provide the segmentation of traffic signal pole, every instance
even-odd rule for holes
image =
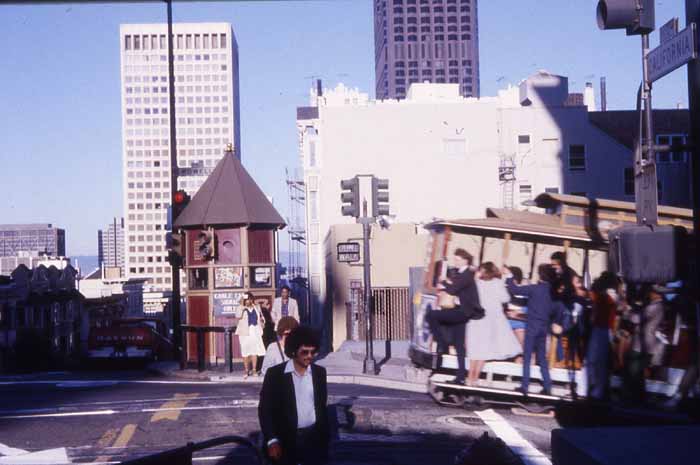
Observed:
[[[167,6],[167,26],[168,48],[169,105],[170,147],[170,187],[171,195],[170,202],[172,214],[171,221],[171,227],[173,227],[177,216],[175,206],[175,195],[177,191],[178,168],[177,155],[175,99],[174,52],[172,18],[172,0],[166,0]],[[172,278],[171,310],[172,314],[172,341],[176,359],[179,357],[181,348],[180,325],[181,327],[180,288],[180,273],[179,266],[171,264]]]
[[[389,215],[389,179],[379,179],[372,175],[357,175],[350,179],[341,180],[340,184],[341,190],[341,215],[355,217],[356,221],[363,226],[363,258],[365,315],[366,327],[366,354],[363,366],[363,373],[377,374],[377,367],[373,352],[373,331],[374,323],[371,278],[370,240],[371,226],[379,216]],[[362,209],[360,213],[360,185],[359,181],[361,177],[370,178],[372,209],[371,217],[368,211],[368,201],[364,199],[362,205]]]
[[[655,226],[658,221],[658,190],[654,146],[654,137],[652,117],[652,84],[649,77],[649,62],[648,57],[650,45],[649,34],[641,34],[642,52],[642,63],[643,77],[641,98],[644,105],[640,128],[640,136],[637,146],[635,173],[637,224]]]
[[[373,355],[373,305],[371,282],[370,238],[371,230],[371,225],[374,221],[374,218],[368,216],[367,205],[367,200],[363,200],[363,215],[359,220],[363,227],[363,261],[364,283],[364,294],[366,322],[366,356],[363,365],[363,373],[376,374],[376,362]]]

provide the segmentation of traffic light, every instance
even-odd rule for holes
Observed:
[[[604,30],[609,29],[626,29],[628,35],[648,34],[655,29],[654,0],[599,0],[597,7],[597,20],[599,28]]]
[[[172,222],[174,223],[179,216],[188,204],[190,200],[190,196],[186,191],[181,189],[175,192],[173,199],[172,214]]]
[[[198,249],[199,253],[203,260],[210,260],[214,258],[216,253],[216,236],[212,227],[204,231],[200,231],[198,238]]]
[[[168,252],[167,262],[173,267],[180,267],[183,265],[184,251],[184,246],[183,235],[179,233],[169,233],[166,234],[166,249]]]
[[[389,215],[389,180],[372,177],[372,215],[375,217]]]
[[[341,201],[342,205],[341,212],[343,216],[360,217],[360,206],[359,183],[359,177],[355,177],[350,179],[341,180]]]
[[[627,282],[636,283],[665,283],[685,278],[687,264],[683,251],[687,250],[687,234],[685,228],[678,226],[648,226],[628,225],[613,229],[608,233],[609,243],[608,261],[610,270]]]

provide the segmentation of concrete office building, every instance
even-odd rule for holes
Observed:
[[[464,97],[480,96],[477,0],[374,0],[375,75],[377,99],[393,98],[404,99],[411,84],[421,82],[454,83],[459,85],[459,93]]]
[[[50,224],[8,224],[4,225],[0,225],[0,257],[12,257],[17,256],[22,252],[30,253],[35,252],[48,255],[59,256],[64,256],[66,252],[65,245],[65,230],[54,227]]]
[[[125,276],[124,267],[124,219],[115,217],[105,230],[98,230],[98,263],[101,268],[105,267],[121,269],[121,275]]]
[[[501,90],[496,97],[463,98],[457,84],[413,84],[405,100],[372,101],[359,91],[339,86],[320,95],[312,91],[311,106],[298,108],[297,121],[300,154],[306,189],[306,213],[308,265],[313,311],[318,313],[325,299],[328,260],[336,259],[326,245],[332,225],[354,223],[354,219],[341,215],[340,180],[360,174],[372,174],[390,181],[390,209],[397,223],[421,224],[435,219],[483,218],[487,207],[532,210],[527,204],[542,192],[570,194],[628,201],[633,198],[632,151],[624,137],[626,125],[634,120],[626,114],[618,117],[611,112],[589,112],[587,106],[567,106],[568,78],[540,71],[517,85]],[[671,179],[687,159],[678,155],[660,169],[661,202],[682,207],[688,198],[688,184],[675,184]],[[661,142],[664,132],[676,134],[669,123],[679,120],[658,114],[666,123],[657,125]],[[361,196],[366,199],[370,194],[361,183]],[[676,116],[687,118],[687,111]]]
[[[166,260],[165,239],[171,193],[170,138],[167,24],[127,24],[120,27],[123,146],[123,194],[125,238],[125,269],[127,278],[149,278],[153,289],[167,291],[171,289],[171,270]],[[173,24],[174,43],[178,187],[194,195],[223,154],[227,143],[233,143],[237,156],[241,155],[239,114],[238,49],[231,25],[226,23]]]

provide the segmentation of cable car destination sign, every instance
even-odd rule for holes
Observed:
[[[682,31],[674,33],[674,25],[677,29],[677,21],[674,23],[670,22],[662,28],[661,35],[662,43],[648,54],[649,66],[649,77],[650,81],[655,81],[676,69],[686,64],[697,57],[697,43],[696,24],[692,23]]]
[[[338,262],[356,262],[360,261],[360,244],[356,242],[343,242],[337,244],[337,258]]]

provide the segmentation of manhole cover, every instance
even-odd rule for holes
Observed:
[[[437,421],[441,423],[455,427],[467,428],[472,427],[481,427],[485,426],[484,422],[480,418],[475,416],[459,415],[451,415],[438,418]]]
[[[484,423],[481,419],[477,417],[461,416],[454,416],[453,419],[463,424],[473,426],[479,426],[484,425]]]

